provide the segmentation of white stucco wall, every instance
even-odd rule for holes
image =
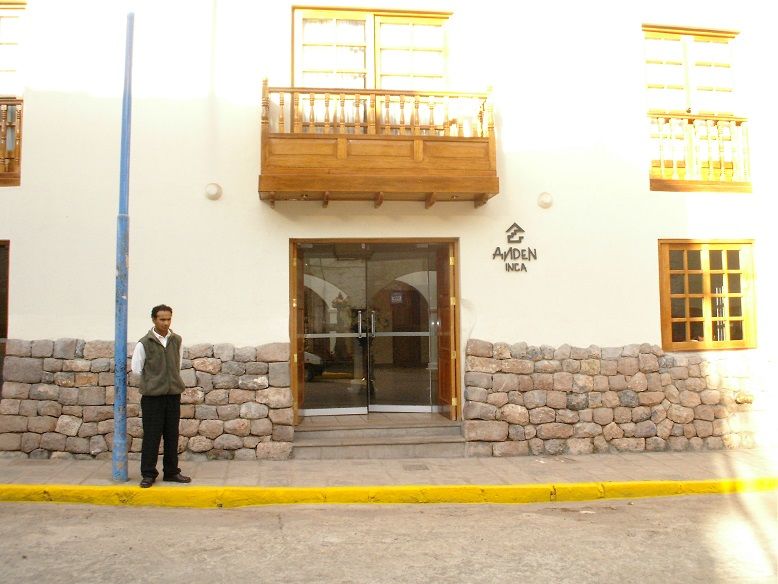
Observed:
[[[460,237],[462,336],[514,342],[617,345],[633,342],[660,342],[657,242],[660,238],[756,238],[760,348],[774,346],[769,323],[775,323],[776,271],[772,258],[776,243],[766,204],[776,192],[770,139],[778,129],[773,113],[775,40],[762,2],[547,2],[516,5],[509,17],[502,2],[384,2],[380,6],[454,11],[450,32],[452,89],[479,90],[492,84],[496,115],[501,194],[477,210],[467,203],[439,204],[426,211],[422,204],[388,202],[376,210],[371,203],[278,203],[274,209],[258,200],[260,87],[263,76],[273,85],[290,84],[291,2],[170,0],[136,3],[131,190],[129,337],[136,338],[148,328],[148,308],[162,301],[175,307],[174,327],[189,342],[255,344],[288,339],[288,239],[299,237]],[[22,187],[0,189],[0,239],[11,240],[10,337],[27,339],[68,337],[113,338],[114,267],[125,12],[118,2],[31,0],[25,46],[25,128]],[[738,85],[745,114],[750,120],[754,194],[657,193],[648,191],[646,126],[643,87],[642,22],[741,30]],[[526,230],[526,243],[539,252],[526,273],[508,273],[490,255],[514,220]],[[221,184],[225,195],[218,201],[206,200],[203,189],[209,181]],[[538,193],[546,191],[555,199],[550,210],[537,206]]]

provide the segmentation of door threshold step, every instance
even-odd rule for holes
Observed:
[[[301,429],[299,427],[295,429],[295,438],[301,440],[354,439],[382,439],[391,440],[397,438],[407,438],[411,440],[425,439],[429,437],[461,437],[462,433],[460,425],[456,424],[445,426],[385,427],[381,426],[359,427],[333,427],[328,429],[310,428]]]
[[[295,437],[293,444],[295,449],[299,448],[314,447],[331,447],[365,445],[391,445],[449,443],[465,443],[464,436],[445,435],[441,436],[432,435],[422,436],[387,436],[368,436],[344,437],[320,438],[299,438]]]
[[[466,445],[464,438],[442,437],[429,437],[423,440],[403,439],[395,438],[391,440],[381,439],[339,440],[323,441],[325,440],[295,442],[292,454],[292,459],[324,460],[353,459],[404,459],[427,458],[464,458],[466,454]]]

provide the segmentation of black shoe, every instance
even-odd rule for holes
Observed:
[[[191,483],[191,478],[180,473],[169,476],[164,476],[163,481],[169,482],[186,483]]]
[[[155,481],[155,477],[142,477],[142,479],[140,482],[139,486],[142,488],[148,488],[152,486]]]

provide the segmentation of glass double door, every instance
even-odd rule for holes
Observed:
[[[297,260],[302,266],[302,344],[303,362],[300,415],[355,414],[373,411],[396,412],[430,412],[435,410],[438,399],[439,299],[439,280],[438,267],[448,256],[448,244],[316,243],[297,243]]]

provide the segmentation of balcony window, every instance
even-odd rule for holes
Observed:
[[[733,44],[738,36],[736,32],[687,29],[644,25],[646,84],[649,126],[652,149],[650,180],[651,190],[678,191],[722,191],[747,192],[751,191],[748,145],[748,125],[737,105],[733,69]]]
[[[17,70],[19,58],[19,41],[24,5],[23,1],[12,3],[0,3],[0,186],[16,186],[20,185],[22,124],[23,103],[21,97],[22,89]]]
[[[664,240],[659,242],[660,294],[663,347],[667,350],[687,350],[753,348],[755,344],[755,314],[753,285],[754,279],[751,241],[716,241]]]

